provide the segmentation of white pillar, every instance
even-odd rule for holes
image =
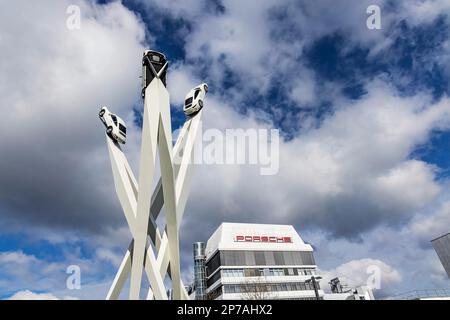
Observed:
[[[137,181],[119,145],[106,136],[112,167],[115,188],[133,239],[124,257],[106,299],[117,299],[129,274],[131,273],[129,299],[140,299],[142,275],[144,269],[150,284],[147,295],[147,299],[167,299],[166,289],[164,285],[164,279],[170,265],[170,272],[174,299],[189,299],[181,278],[179,244],[179,229],[188,197],[193,168],[193,159],[195,140],[198,134],[202,115],[202,111],[186,121],[173,148],[170,114],[169,94],[159,78],[155,77],[146,89],[144,107],[139,177]],[[159,159],[161,170],[161,176],[156,187],[153,191],[152,186],[155,173],[156,157],[157,150],[159,150]],[[155,222],[164,205],[166,216],[166,227],[162,233]],[[174,163],[174,154],[183,153],[181,164]],[[146,245],[150,235],[151,246]],[[154,253],[152,246],[157,250]]]

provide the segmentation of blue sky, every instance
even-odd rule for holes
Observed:
[[[0,299],[27,291],[59,297],[104,298],[130,237],[113,190],[109,161],[96,114],[99,105],[108,105],[127,121],[130,133],[125,151],[135,169],[138,163],[142,103],[139,92],[140,58],[145,47],[164,52],[170,61],[168,87],[171,97],[173,129],[180,127],[184,120],[181,107],[185,93],[198,83],[207,82],[210,88],[204,123],[208,128],[277,128],[281,130],[280,171],[276,176],[263,178],[245,166],[207,166],[197,168],[193,190],[204,190],[191,195],[181,233],[183,271],[186,282],[191,280],[191,242],[206,239],[221,221],[293,224],[304,239],[314,245],[318,265],[325,277],[336,275],[363,282],[368,265],[378,265],[383,272],[382,288],[375,293],[381,298],[413,289],[449,288],[449,281],[428,241],[450,230],[449,158],[450,118],[450,39],[450,6],[445,0],[395,1],[384,0],[360,1],[225,1],[47,1],[32,5],[34,10],[23,10],[31,5],[25,1],[14,1],[0,13],[0,48],[7,58],[0,62],[0,105],[8,112],[0,134],[13,138],[0,142],[0,277]],[[81,265],[83,290],[66,290],[65,282],[67,265]],[[366,8],[373,3],[381,7],[382,30],[368,30]],[[82,17],[79,31],[65,28],[69,4],[79,5]]]

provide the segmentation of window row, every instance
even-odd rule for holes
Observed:
[[[316,273],[315,269],[292,268],[259,268],[257,269],[250,268],[246,269],[222,269],[222,277],[251,277],[266,276],[264,277],[271,276],[284,276],[311,275],[315,275]]]
[[[225,250],[216,253],[207,263],[207,270],[208,276],[214,272],[219,266],[284,266],[307,265],[315,265],[313,252],[305,251],[247,251]]]
[[[274,284],[260,283],[238,284],[228,284],[223,286],[224,293],[241,293],[272,292],[297,291],[314,290],[313,284],[309,282],[308,283],[302,282],[297,282],[293,283],[280,283]],[[320,286],[317,282],[317,289],[320,290]]]

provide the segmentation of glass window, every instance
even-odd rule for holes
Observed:
[[[264,252],[262,251],[256,251],[254,252],[254,256],[255,264],[258,265],[266,265],[265,260]]]
[[[185,100],[185,106],[190,106],[188,105],[192,104],[193,98],[191,97]]]
[[[111,115],[111,117],[113,121],[114,124],[117,125],[117,117],[115,115]]]
[[[256,277],[260,275],[260,273],[259,269],[246,269],[246,271],[248,275],[248,276],[252,277]]]
[[[194,94],[194,98],[195,100],[200,92],[200,89],[197,89]]]
[[[297,264],[294,260],[294,256],[296,253],[297,252],[285,251],[287,252],[283,252],[284,264],[285,265],[293,265]]]
[[[314,257],[312,252],[300,252],[302,263],[302,264],[307,265],[315,265]]]
[[[294,265],[302,265],[303,263],[301,257],[301,253],[297,251],[298,252],[291,252],[291,264]]]
[[[119,124],[119,128],[121,132],[122,131],[125,135],[126,133],[126,127],[121,124]]]
[[[275,265],[279,266],[280,265],[284,265],[285,263],[284,259],[283,252],[275,251],[274,253],[273,251],[275,261]]]
[[[206,263],[207,271],[207,276],[210,276],[215,270],[221,266],[221,258],[219,252],[218,252]]]
[[[257,265],[255,260],[255,256],[256,252],[252,251],[246,251],[245,254],[245,265],[249,266],[253,266]]]
[[[207,280],[207,285],[208,287],[212,285],[217,281],[220,279],[221,275],[221,273],[220,272],[216,272],[214,275]]]
[[[278,266],[307,265],[313,265],[315,264],[312,252],[305,252],[269,251],[234,251],[228,250],[220,252],[222,265],[227,266]]]
[[[274,254],[274,252],[272,251],[265,251],[264,253],[265,261],[265,265],[275,265]]]

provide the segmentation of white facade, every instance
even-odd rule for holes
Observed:
[[[312,246],[304,242],[292,226],[286,225],[274,225],[223,223],[214,233],[207,242],[206,251],[207,281],[207,293],[211,299],[316,299],[316,295],[311,277],[317,277],[317,267],[314,261]],[[324,293],[317,282],[317,291],[319,298],[323,299]]]

